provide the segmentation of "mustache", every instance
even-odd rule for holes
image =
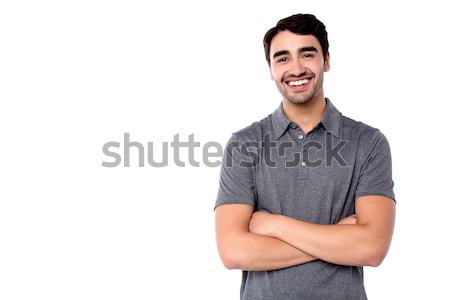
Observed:
[[[287,80],[291,78],[306,77],[310,77],[308,76],[314,77],[314,73],[310,72],[304,72],[300,74],[290,74],[283,76],[283,80]]]

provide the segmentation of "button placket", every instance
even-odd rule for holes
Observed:
[[[308,168],[306,164],[305,159],[304,144],[307,138],[305,134],[300,129],[300,132],[297,137],[299,142],[299,147],[301,151],[301,158],[300,163],[298,167],[299,173],[299,178],[302,179],[306,179],[309,177],[309,173]]]

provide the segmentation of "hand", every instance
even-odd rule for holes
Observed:
[[[274,215],[270,213],[261,211],[258,211],[253,213],[252,217],[249,224],[249,228],[250,232],[257,234],[269,236],[273,236],[273,231],[276,220],[277,215]]]
[[[353,225],[357,224],[357,218],[356,214],[354,214],[352,215],[347,217],[339,221],[337,224],[342,224]]]

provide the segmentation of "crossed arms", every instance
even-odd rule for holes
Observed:
[[[388,197],[376,195],[358,197],[355,202],[355,215],[341,220],[336,224],[325,225],[309,223],[282,215],[276,215],[264,212],[254,212],[252,206],[245,204],[226,204],[216,207],[216,238],[220,256],[225,266],[230,269],[239,269],[253,271],[262,271],[280,269],[309,262],[318,259],[336,264],[352,266],[371,266],[375,267],[381,264],[388,251],[393,232],[395,219],[395,202]]]

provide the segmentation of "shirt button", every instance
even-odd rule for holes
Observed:
[[[306,166],[306,164],[303,160],[301,163],[302,166]]]
[[[304,135],[301,134],[297,137],[301,140],[304,138]]]
[[[297,125],[293,123],[291,123],[290,126],[291,128],[296,129],[297,127]]]

